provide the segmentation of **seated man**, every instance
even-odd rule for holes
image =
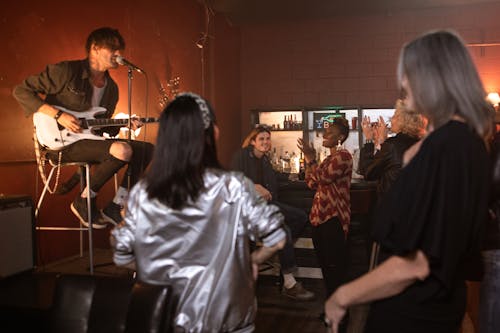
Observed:
[[[308,219],[306,213],[302,210],[277,201],[278,197],[276,176],[271,164],[266,154],[271,148],[270,130],[264,126],[257,126],[247,137],[244,141],[241,149],[234,154],[231,166],[233,170],[241,171],[255,183],[256,191],[268,201],[279,207],[281,212],[285,218],[285,223],[287,227],[287,241],[283,249],[279,253],[282,274],[284,279],[282,293],[284,295],[294,299],[304,301],[314,299],[314,293],[307,290],[300,283],[296,281],[293,272],[297,269],[293,244],[300,234],[306,224]]]
[[[89,185],[92,199],[92,219],[94,228],[103,228],[107,225],[101,220],[114,224],[119,223],[122,219],[120,211],[128,192],[128,188],[134,184],[151,159],[154,146],[146,142],[114,140],[104,140],[97,136],[85,135],[79,119],[93,112],[84,112],[94,107],[102,107],[106,110],[101,116],[108,119],[113,115],[118,99],[118,87],[107,70],[118,67],[116,59],[124,49],[125,45],[124,39],[117,30],[110,28],[100,28],[89,34],[86,44],[87,59],[67,61],[48,66],[42,73],[30,76],[14,88],[13,94],[28,116],[34,114],[46,124],[53,122],[55,131],[53,143],[41,142],[48,151],[48,157],[55,161],[65,162],[90,162],[96,165]],[[130,167],[130,177],[124,177],[114,199],[103,210],[101,219],[95,203],[95,196],[102,186],[126,163]],[[86,189],[71,203],[71,209],[84,226],[88,226]],[[37,135],[43,131],[47,131],[52,127],[37,125]],[[119,127],[102,130],[114,135],[119,131]],[[139,121],[133,120],[134,128],[142,125]],[[66,145],[62,141],[69,139],[73,142]],[[64,130],[64,136],[57,139]]]

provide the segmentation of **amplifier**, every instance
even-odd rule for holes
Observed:
[[[33,206],[31,197],[27,196],[6,196],[0,195],[0,278],[6,277],[14,274],[33,269],[35,264],[35,231]]]

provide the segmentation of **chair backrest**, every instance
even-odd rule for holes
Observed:
[[[171,287],[167,286],[152,285],[141,282],[136,282],[133,287],[131,299],[129,305],[125,333],[141,333],[145,332],[154,333],[169,332],[173,329],[170,326],[173,320],[173,315],[175,308],[175,303],[173,299]]]
[[[172,317],[172,299],[170,286],[153,286],[140,282],[136,282],[130,278],[95,276],[85,275],[60,275],[57,280],[51,317],[51,332],[93,333],[97,332],[116,333],[126,333],[144,332],[157,333],[170,332],[170,321]]]

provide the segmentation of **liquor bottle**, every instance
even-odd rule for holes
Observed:
[[[271,160],[273,166],[275,170],[279,170],[279,166],[280,162],[279,161],[279,157],[276,151],[276,149],[274,146],[273,151],[273,157],[272,162]]]
[[[282,162],[283,160],[283,172],[288,173],[290,173],[291,166],[290,163],[290,155],[288,151],[285,151],[285,153]]]
[[[297,173],[295,166],[295,154],[293,151],[290,157],[290,173]]]
[[[281,146],[279,148],[279,158],[277,160],[278,170],[279,172],[283,172],[283,163],[284,165],[283,156],[283,152],[284,148],[285,147]]]
[[[305,162],[302,151],[300,154],[299,163],[299,170],[303,170],[305,167]]]
[[[304,180],[305,178],[305,162],[302,151],[300,154],[299,165],[299,180]]]

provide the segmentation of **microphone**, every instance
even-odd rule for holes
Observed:
[[[118,54],[115,58],[116,62],[120,65],[124,66],[128,66],[131,69],[143,74],[146,72],[139,67],[130,62],[121,56],[119,55]]]

